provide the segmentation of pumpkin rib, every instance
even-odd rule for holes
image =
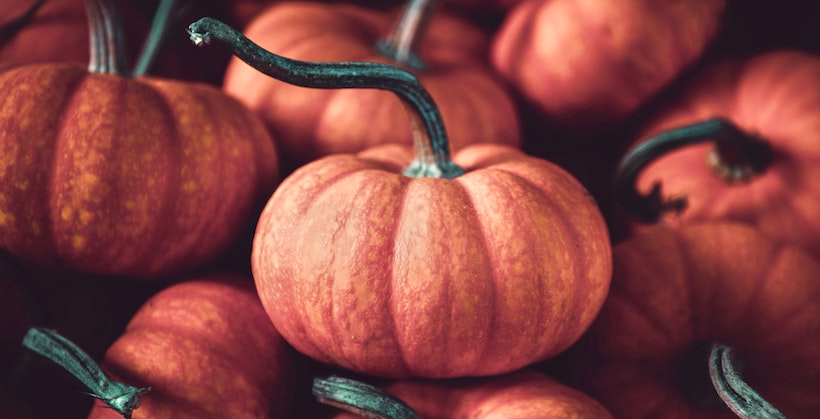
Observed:
[[[393,338],[395,343],[397,356],[401,362],[403,371],[407,372],[412,371],[410,367],[399,332],[398,314],[398,309],[395,302],[396,300],[393,280],[384,281],[387,288],[387,295],[388,313],[391,318],[393,326],[392,330]],[[398,207],[396,214],[403,214],[407,201],[407,182],[401,190],[401,196],[397,197]],[[401,217],[397,217],[393,220],[393,224],[389,230],[391,233],[390,240],[391,248],[395,249],[398,233],[398,227]],[[392,262],[388,265],[390,270],[390,278],[392,278],[395,267],[395,259],[394,254],[391,254]]]

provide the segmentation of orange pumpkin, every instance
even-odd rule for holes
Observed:
[[[198,84],[145,77],[135,79],[120,76],[122,60],[113,34],[105,34],[103,21],[113,17],[106,8],[104,20],[92,19],[92,38],[97,40],[90,71],[75,64],[36,64],[12,67],[0,73],[0,89],[5,93],[0,100],[0,246],[30,262],[103,274],[154,277],[200,265],[223,250],[249,215],[253,202],[273,190],[277,179],[277,155],[272,141],[259,117],[216,88]]]
[[[678,226],[697,221],[720,219],[750,223],[772,238],[803,246],[816,255],[820,255],[820,219],[817,215],[820,204],[820,190],[814,180],[820,178],[820,79],[820,56],[800,51],[774,51],[743,58],[720,60],[703,69],[644,125],[640,139],[622,160],[616,196],[632,218],[624,224],[628,232],[643,229],[638,221]]]
[[[295,166],[332,153],[356,152],[368,147],[388,142],[410,144],[412,139],[404,109],[389,93],[376,90],[315,90],[299,88],[261,74],[238,59],[233,59],[227,68],[224,83],[224,90],[262,115],[277,140],[285,160]],[[452,14],[436,13],[431,19],[417,53],[424,63],[424,69],[415,72],[438,104],[450,132],[453,149],[460,149],[468,144],[490,142],[519,145],[521,141],[520,126],[514,102],[505,85],[493,72],[484,58],[490,39],[486,31]],[[340,61],[357,61],[394,62],[377,51],[376,42],[388,35],[396,14],[343,3],[279,2],[258,15],[244,31],[245,35],[267,50],[299,60],[331,62]]]
[[[391,383],[383,387],[386,392],[398,398],[422,418],[431,419],[465,418],[476,419],[563,419],[567,418],[584,419],[605,419],[613,417],[602,405],[582,392],[561,384],[542,374],[529,370],[522,370],[503,376],[446,380],[404,380]],[[328,393],[319,392],[320,397],[334,397],[332,391],[336,389],[330,385]],[[348,413],[334,415],[334,419],[354,418]],[[314,395],[317,388],[322,388],[320,380],[319,385],[314,384]],[[359,407],[354,402],[353,407]]]
[[[370,148],[359,153],[330,155],[301,167],[282,182],[263,209],[253,242],[252,271],[263,305],[279,331],[297,349],[315,359],[368,374],[395,377],[420,376],[435,378],[506,373],[559,353],[576,341],[594,318],[606,294],[611,271],[609,236],[603,217],[593,199],[576,179],[553,163],[526,155],[514,147],[497,144],[479,144],[462,148],[451,161],[446,131],[436,104],[414,75],[397,67],[372,62],[314,63],[288,59],[265,51],[234,29],[209,17],[188,26],[194,43],[216,43],[228,46],[239,57],[266,74],[305,87],[344,88],[371,87],[395,92],[405,105],[413,127],[415,151],[409,145],[389,144]]]
[[[725,7],[725,0],[706,0],[693,2],[630,0],[615,3],[607,0],[527,0],[519,3],[510,11],[494,37],[491,52],[491,61],[496,69],[555,126],[575,131],[594,131],[609,127],[630,115],[679,76],[683,70],[698,60],[718,32]]]
[[[579,346],[579,367],[588,370],[581,388],[601,402],[618,418],[732,418],[736,417],[718,399],[709,380],[706,356],[697,356],[700,345],[716,343],[733,347],[745,366],[742,377],[762,396],[790,418],[816,418],[820,408],[817,390],[820,384],[820,262],[798,247],[774,242],[744,223],[694,223],[677,229],[657,228],[624,241],[613,248],[614,270],[610,294],[599,316]]]

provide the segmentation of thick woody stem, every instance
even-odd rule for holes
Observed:
[[[417,70],[423,70],[423,63],[417,53],[418,45],[423,37],[430,20],[439,4],[439,0],[408,0],[400,17],[390,34],[385,38],[377,43],[377,49],[384,55],[399,64],[406,65]]]
[[[148,389],[137,388],[116,381],[107,376],[94,361],[91,357],[71,342],[52,330],[37,328],[31,328],[22,341],[23,346],[51,360],[73,375],[91,391],[91,395],[99,399],[126,418],[130,419],[133,411],[140,406],[140,395],[148,391]]]
[[[403,101],[412,125],[416,154],[415,159],[403,173],[410,177],[432,177],[453,178],[463,174],[463,170],[451,161],[448,139],[441,115],[436,104],[414,75],[405,70],[391,65],[368,62],[347,62],[325,63],[298,61],[279,56],[261,48],[232,27],[213,18],[203,18],[189,25],[188,31],[193,42],[198,46],[215,42],[228,48],[233,54],[264,74],[285,82],[303,87],[331,89],[348,88],[372,88],[392,91]]]
[[[735,365],[735,357],[732,348],[721,345],[713,345],[709,359],[709,369],[712,382],[718,394],[725,404],[739,417],[745,419],[786,419],[786,416],[764,399],[742,379]]]
[[[124,75],[128,75],[127,68],[126,49],[125,45],[121,12],[118,0],[86,0],[85,4],[88,17],[90,36],[90,60],[88,68],[90,72]]]
[[[729,183],[746,182],[766,170],[772,159],[772,151],[768,143],[742,131],[727,119],[716,118],[663,132],[641,143],[623,157],[617,169],[613,184],[613,191],[616,202],[638,220],[649,223],[657,222],[666,211],[682,212],[686,207],[687,203],[686,197],[677,197],[665,200],[661,196],[661,183],[655,183],[648,194],[643,194],[637,190],[637,178],[647,166],[668,153],[687,146],[711,141],[715,143],[716,147],[705,164],[710,164],[715,173]]]
[[[373,386],[354,380],[332,376],[325,379],[314,379],[313,386],[313,393],[319,402],[351,412],[370,419],[420,419],[419,415],[399,399]]]

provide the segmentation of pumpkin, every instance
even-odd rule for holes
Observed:
[[[430,419],[463,418],[480,419],[553,418],[557,419],[572,418],[604,419],[613,417],[602,405],[584,393],[559,383],[546,375],[530,370],[523,370],[500,376],[491,377],[445,380],[403,380],[390,383],[383,387],[385,391],[402,401],[421,417]],[[359,417],[346,413],[334,415],[335,419]]]
[[[89,418],[254,418],[283,418],[289,413],[297,359],[267,318],[250,279],[230,275],[211,275],[206,277],[179,282],[164,289],[149,299],[133,316],[122,334],[107,350],[100,366],[72,343],[53,331],[38,329],[31,329],[22,342],[24,346],[53,360],[89,387],[95,399]]]
[[[412,144],[411,130],[395,128],[406,125],[407,118],[401,105],[388,93],[376,90],[326,90],[302,89],[265,76],[235,57],[227,67],[223,89],[263,116],[277,141],[285,161],[295,167],[319,157],[335,153],[354,152],[382,143]],[[489,42],[488,32],[464,19],[442,11],[431,15],[423,37],[419,42],[416,55],[423,61],[424,69],[414,71],[438,104],[451,134],[452,148],[457,149],[472,143],[495,142],[519,146],[521,141],[520,127],[515,104],[506,86],[490,68],[484,59]],[[279,2],[261,12],[244,30],[245,35],[264,48],[281,55],[304,61],[370,61],[401,64],[383,55],[376,47],[377,41],[389,36],[395,13],[342,3],[332,4],[301,2]]]
[[[820,175],[820,121],[817,117],[820,107],[820,56],[803,52],[779,50],[741,58],[720,60],[703,69],[674,97],[645,124],[631,151],[622,159],[616,193],[621,205],[631,217],[624,226],[627,231],[640,230],[645,222],[678,226],[701,220],[720,219],[750,223],[770,237],[803,246],[816,255],[820,255],[820,219],[817,215],[820,202],[820,189],[814,183]]]
[[[615,3],[605,0],[527,0],[519,3],[509,12],[492,40],[491,63],[545,118],[547,123],[568,131],[579,132],[600,131],[621,122],[681,75],[682,71],[699,59],[718,32],[726,4],[724,0],[710,0],[690,2],[632,0]]]
[[[774,242],[747,224],[724,222],[701,222],[674,229],[659,227],[619,243],[613,248],[614,270],[610,293],[599,316],[579,344],[579,368],[587,371],[579,387],[600,401],[618,418],[731,418],[735,417],[718,399],[709,381],[706,358],[699,347],[716,343],[734,348],[744,365],[743,379],[789,418],[815,418],[820,409],[817,393],[820,381],[820,262],[800,247]]]
[[[248,219],[254,201],[272,191],[278,178],[276,149],[261,120],[245,107],[216,88],[200,84],[146,77],[130,78],[117,75],[122,69],[117,46],[103,29],[117,27],[107,9],[103,9],[104,18],[92,20],[93,51],[92,72],[75,64],[35,64],[13,67],[0,73],[0,88],[4,93],[0,106],[0,247],[32,263],[101,274],[146,277],[163,276],[200,265],[212,258],[229,244],[235,232]],[[91,0],[88,7],[99,6]]]
[[[435,378],[506,373],[559,353],[577,340],[594,318],[606,294],[611,270],[609,235],[601,212],[583,186],[564,170],[548,161],[528,156],[514,147],[497,144],[478,144],[463,148],[451,160],[446,130],[434,101],[413,74],[394,66],[367,62],[313,63],[287,59],[264,50],[234,29],[214,19],[204,18],[188,26],[194,43],[217,43],[231,48],[234,54],[269,76],[306,87],[372,87],[395,92],[406,107],[413,127],[415,148],[399,144],[379,145],[356,154],[334,154],[302,166],[284,180],[262,210],[254,238],[251,261],[253,275],[262,303],[276,328],[297,350],[319,361],[371,375],[394,377],[418,376]]]

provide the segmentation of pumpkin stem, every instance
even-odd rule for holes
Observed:
[[[5,40],[10,39],[20,30],[30,23],[38,11],[45,2],[47,0],[37,0],[35,3],[31,4],[27,10],[21,15],[7,22],[4,26],[0,27],[0,38]]]
[[[151,29],[139,55],[136,63],[132,72],[132,77],[141,76],[150,72],[156,60],[159,51],[165,40],[172,18],[173,13],[178,9],[179,0],[162,0],[158,6],[153,19]]]
[[[23,338],[22,345],[35,352],[50,359],[65,369],[91,390],[91,395],[99,399],[126,418],[130,419],[132,413],[140,404],[139,396],[149,390],[134,387],[115,381],[106,375],[88,354],[71,342],[52,330],[40,328],[31,328]]]
[[[733,348],[717,344],[712,347],[709,359],[709,371],[712,382],[719,396],[730,409],[739,417],[745,419],[786,419],[786,416],[764,399],[747,384],[742,379],[735,364],[735,358]]]
[[[90,60],[88,68],[89,72],[103,73],[119,75],[126,75],[127,64],[125,43],[122,29],[123,25],[120,7],[118,0],[86,0],[85,5],[89,23],[90,39]]]
[[[335,376],[324,379],[315,378],[313,384],[313,393],[319,402],[328,405],[371,419],[420,419],[420,416],[402,401],[378,388],[358,381]]]
[[[412,177],[434,177],[453,178],[463,174],[463,170],[451,161],[447,136],[439,109],[429,94],[414,75],[403,69],[386,64],[367,62],[347,62],[325,63],[298,61],[279,56],[261,48],[232,27],[215,19],[205,17],[191,24],[188,29],[192,41],[197,45],[207,44],[215,41],[230,49],[233,54],[264,74],[285,82],[303,87],[331,89],[344,88],[373,88],[391,91],[399,97],[407,110],[412,125],[416,154],[415,159],[404,171],[404,175]]]
[[[644,195],[636,189],[636,180],[643,169],[658,158],[672,151],[691,145],[713,141],[716,147],[710,155],[708,162],[717,174],[729,182],[736,183],[748,181],[765,170],[772,161],[772,151],[767,142],[742,131],[730,121],[720,118],[715,118],[663,132],[643,142],[626,154],[617,168],[613,184],[614,198],[622,207],[639,220],[648,223],[657,222],[665,211],[683,212],[687,205],[686,197],[676,197],[665,200],[661,197],[661,185],[657,181],[648,194]]]
[[[377,48],[380,53],[399,64],[408,66],[416,70],[423,70],[424,64],[416,53],[418,45],[439,3],[439,0],[407,0],[403,11],[390,34],[385,38],[377,42]]]

